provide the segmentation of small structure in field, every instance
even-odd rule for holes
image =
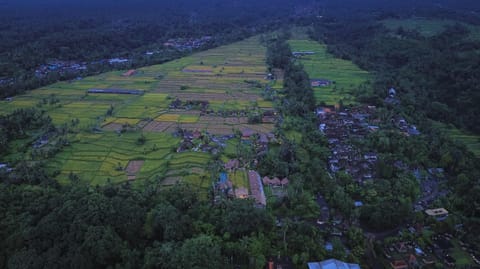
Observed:
[[[300,57],[308,55],[313,55],[316,53],[313,51],[294,51],[293,53],[292,51],[292,55],[295,57]]]
[[[311,82],[311,87],[325,87],[329,86],[334,83],[333,82],[329,80],[325,79],[312,79]]]
[[[132,69],[133,70],[129,70],[121,75],[124,77],[129,77],[135,75],[137,71]]]
[[[123,89],[104,89],[92,88],[87,91],[87,93],[98,94],[122,94],[139,95],[143,95],[145,91],[141,90],[137,90]]]

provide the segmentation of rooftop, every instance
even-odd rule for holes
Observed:
[[[425,210],[425,213],[430,216],[440,216],[447,215],[449,212],[444,208],[438,208],[436,209],[429,209]]]
[[[360,269],[360,266],[357,264],[353,264],[345,263],[345,262],[334,259],[331,259],[320,262],[312,262],[308,263],[308,268],[311,269]]]

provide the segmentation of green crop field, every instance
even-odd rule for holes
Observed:
[[[344,104],[355,104],[354,92],[360,85],[368,81],[370,77],[369,73],[361,69],[350,61],[336,58],[331,54],[327,52],[326,45],[310,40],[303,39],[301,40],[289,40],[292,51],[310,51],[316,53],[312,55],[303,56],[298,60],[304,66],[306,71],[311,79],[325,79],[335,82],[332,85],[324,87],[313,87],[314,94],[318,103],[324,102],[329,105],[333,105],[338,104],[341,99]]]
[[[235,188],[238,188],[243,187],[248,189],[249,188],[249,184],[247,174],[245,170],[238,170],[228,174],[228,177],[229,179],[232,183]]]
[[[412,18],[408,19],[393,19],[383,20],[382,22],[386,28],[392,31],[395,31],[401,27],[405,30],[414,30],[419,32],[422,36],[426,37],[430,37],[438,34],[445,30],[447,26],[452,26],[460,22],[450,20],[430,19],[418,18]],[[466,27],[470,32],[470,38],[473,40],[480,40],[480,27],[469,24],[463,23],[459,23]]]
[[[47,168],[63,184],[68,184],[72,174],[93,185],[104,185],[108,183],[119,183],[131,180],[136,184],[150,180],[175,182],[180,180],[202,189],[210,188],[212,181],[211,176],[205,168],[212,158],[211,154],[200,152],[175,152],[182,139],[174,137],[171,133],[179,123],[184,128],[206,129],[212,132],[229,132],[247,125],[228,122],[222,117],[210,116],[203,118],[198,111],[181,111],[168,109],[171,103],[177,98],[183,101],[209,101],[212,111],[239,110],[245,109],[255,103],[263,109],[271,109],[274,105],[261,97],[262,88],[254,87],[255,83],[266,84],[265,48],[260,44],[258,36],[247,40],[205,51],[160,65],[151,66],[137,69],[135,74],[129,77],[121,76],[126,71],[115,71],[71,81],[60,82],[37,89],[15,97],[9,102],[1,102],[0,114],[7,114],[18,108],[36,107],[45,111],[56,125],[70,124],[75,120],[79,121],[74,133],[68,135],[69,144],[53,157],[45,160]],[[86,93],[90,89],[125,89],[144,91],[143,95]],[[7,157],[11,160],[26,158],[32,148],[22,153],[16,152]],[[257,130],[273,131],[273,124],[259,124]],[[233,145],[239,141],[228,142],[227,155],[236,155]],[[14,148],[22,148],[33,140],[17,140]],[[159,123],[161,127],[144,128],[145,123]],[[137,142],[142,135],[146,139],[144,144]],[[136,127],[120,132],[125,126]],[[239,176],[237,182],[245,181]]]
[[[453,126],[438,122],[433,122],[433,125],[438,128],[442,130],[452,138],[453,140],[463,144],[473,153],[478,157],[480,157],[480,137],[479,135],[471,134],[465,131],[459,129]]]

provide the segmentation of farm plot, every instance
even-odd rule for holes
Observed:
[[[135,172],[137,180],[153,178],[157,175],[161,175],[166,172],[168,156],[172,155],[172,150],[180,141],[169,134],[157,133],[150,133],[144,134],[146,141],[144,145],[139,145],[137,141],[139,137],[139,133],[125,133],[120,136],[114,133],[107,133],[103,134],[78,134],[72,139],[73,143],[53,159],[46,162],[50,170],[57,170],[61,172],[57,179],[61,182],[68,183],[68,174],[73,173],[77,175],[84,181],[89,182],[94,185],[103,185],[109,182],[115,183],[127,181],[128,163],[132,160],[141,161],[145,162],[139,171]]]
[[[459,143],[464,144],[471,152],[475,154],[475,156],[480,157],[480,136],[464,131],[459,129],[454,126],[446,124],[440,122],[432,121],[433,126],[443,131],[455,141]]]
[[[95,185],[126,182],[130,179],[135,184],[154,180],[163,185],[172,184],[179,181],[187,182],[203,191],[210,187],[212,181],[210,173],[206,167],[212,158],[212,154],[200,152],[186,152],[178,153],[174,150],[179,147],[180,139],[171,135],[178,127],[193,130],[205,130],[214,134],[231,134],[245,127],[260,132],[269,132],[273,130],[273,124],[249,124],[245,115],[237,117],[220,117],[218,111],[244,110],[256,103],[261,109],[272,109],[273,103],[262,99],[261,93],[266,82],[265,49],[260,44],[257,36],[240,42],[206,51],[160,65],[151,66],[137,69],[134,75],[124,76],[125,71],[115,71],[68,82],[60,82],[26,93],[0,105],[0,114],[9,113],[15,109],[39,106],[51,116],[55,124],[69,123],[73,119],[79,119],[80,123],[77,133],[69,135],[70,144],[54,157],[46,161],[48,170],[55,173],[59,183],[68,184],[74,173],[83,181]],[[170,105],[176,98],[185,101],[208,101],[212,116],[205,115],[199,111],[169,109]],[[143,95],[87,93],[89,89],[126,89],[143,91]],[[95,131],[104,133],[91,133],[93,127],[97,127]],[[129,126],[137,128],[123,128]]]
[[[311,79],[318,79],[332,81],[331,85],[313,88],[315,97],[318,103],[324,102],[329,105],[335,105],[341,100],[346,104],[354,104],[355,100],[354,93],[360,85],[367,82],[370,77],[367,71],[362,70],[351,62],[341,59],[336,58],[327,52],[326,45],[310,40],[289,40],[288,42],[293,51],[301,51],[315,52],[311,55],[301,56],[299,59]]]

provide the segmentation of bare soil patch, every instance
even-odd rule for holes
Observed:
[[[175,123],[173,122],[167,122],[153,121],[149,123],[143,128],[143,130],[148,131],[159,132],[163,132],[170,128],[170,127],[175,126]]]
[[[123,125],[119,123],[110,123],[102,127],[104,130],[109,131],[114,131],[121,130],[123,127]]]
[[[130,180],[134,180],[136,179],[136,175],[140,170],[144,163],[144,161],[142,160],[133,160],[129,162],[125,170],[127,174],[127,179]]]

